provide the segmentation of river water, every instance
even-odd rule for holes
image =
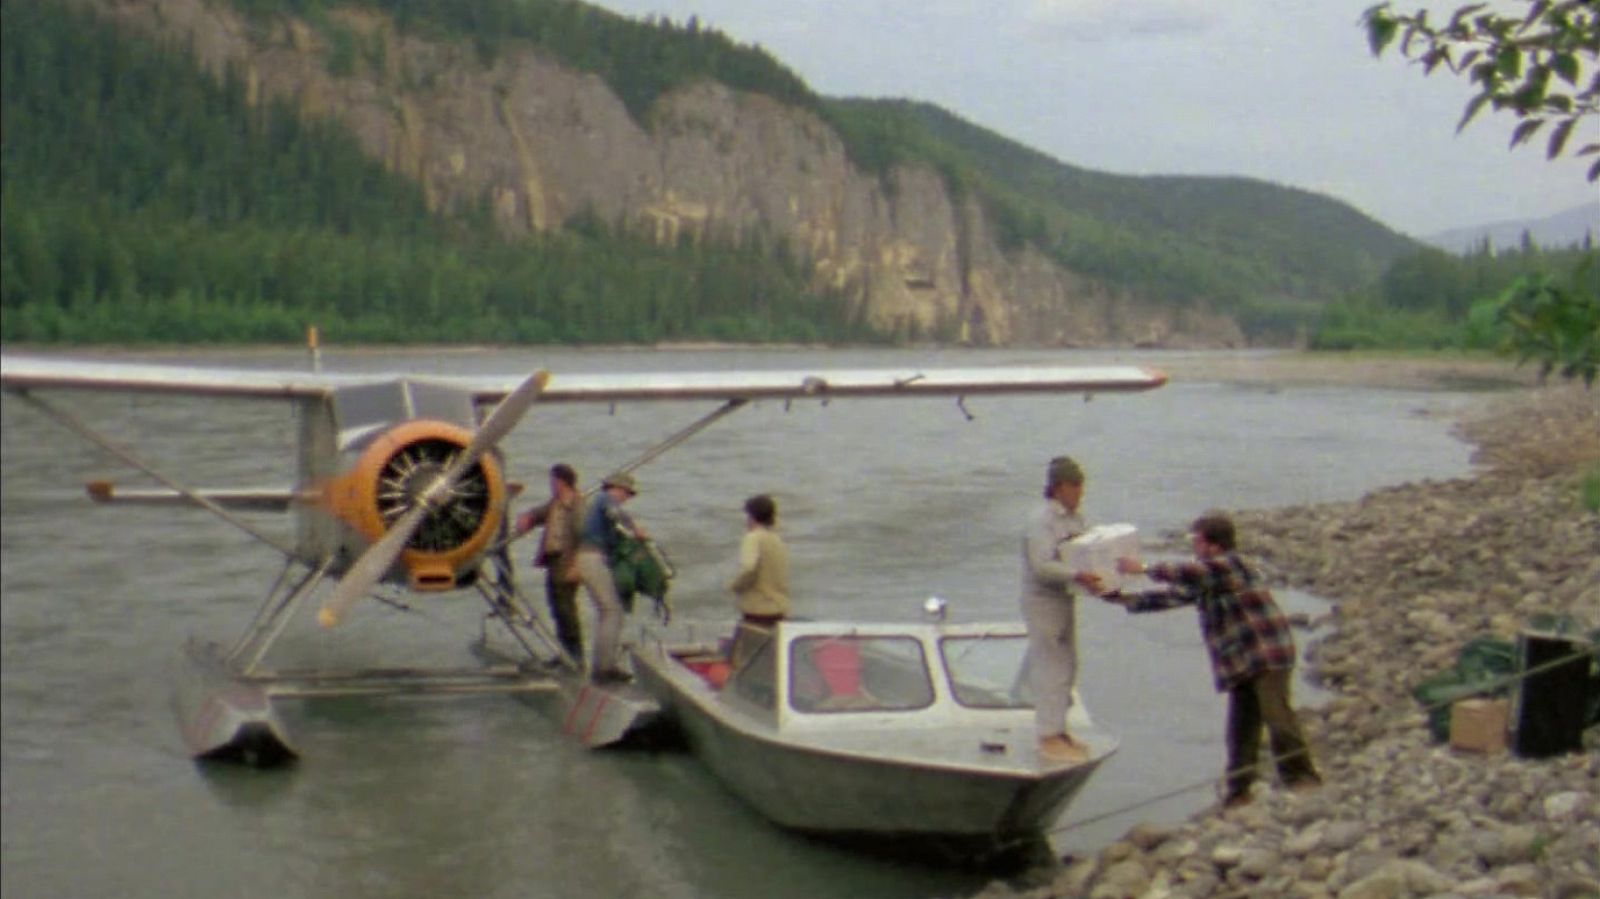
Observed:
[[[283,715],[304,756],[297,766],[268,772],[191,764],[169,713],[170,671],[188,634],[228,640],[243,627],[280,567],[272,552],[199,511],[91,506],[78,488],[90,479],[141,480],[10,395],[0,402],[0,638],[1,892],[9,899],[73,897],[341,897],[919,897],[971,895],[987,878],[866,856],[779,832],[741,804],[684,753],[587,751],[563,739],[549,715],[509,697],[342,700],[286,702]],[[1192,381],[1133,396],[973,399],[964,411],[952,400],[867,400],[748,407],[638,472],[642,491],[631,507],[677,563],[674,601],[679,618],[723,620],[731,607],[719,588],[736,553],[746,495],[773,492],[791,551],[797,611],[810,617],[911,618],[930,594],[948,599],[953,620],[1017,619],[1018,533],[1038,500],[1045,460],[1070,452],[1089,472],[1084,511],[1092,522],[1133,522],[1148,539],[1181,527],[1199,511],[1349,499],[1378,486],[1466,472],[1469,451],[1448,432],[1463,395],[1329,387],[1251,387]],[[1051,842],[1061,854],[1094,850],[1141,820],[1175,822],[1214,800],[1205,784],[1220,771],[1222,710],[1191,613],[1134,617],[1088,602],[1080,606],[1081,690],[1092,715],[1123,744],[1060,821]],[[58,401],[158,467],[198,487],[285,484],[292,475],[293,420],[282,402],[58,395]],[[328,370],[519,374],[543,365],[560,372],[1113,362],[1161,365],[1162,354],[912,351],[333,351],[322,360]],[[632,459],[712,406],[672,403],[536,409],[504,443],[511,477],[540,494],[550,462],[570,460],[587,480]],[[287,665],[464,664],[479,615],[472,597],[423,601],[414,615],[364,605],[357,621],[331,634],[297,621],[268,660]],[[284,351],[147,353],[136,358],[208,364],[303,367],[304,353]],[[1290,608],[1316,613],[1315,597],[1280,595]],[[288,521],[266,515],[260,526],[287,535]]]

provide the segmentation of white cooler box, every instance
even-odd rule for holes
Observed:
[[[1110,524],[1095,526],[1062,544],[1059,549],[1060,559],[1076,571],[1088,571],[1096,573],[1107,589],[1120,589],[1136,577],[1120,575],[1116,569],[1116,559],[1123,557],[1139,558],[1139,538],[1137,528],[1131,524]]]

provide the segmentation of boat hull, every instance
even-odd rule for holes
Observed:
[[[1048,777],[1025,778],[955,769],[938,769],[836,754],[820,749],[762,740],[719,725],[715,719],[699,711],[674,706],[673,713],[692,751],[730,789],[775,823],[794,830],[842,836],[910,837],[929,836],[971,840],[979,844],[1037,836],[1054,822],[1098,767],[1098,759]]]
[[[901,846],[935,846],[944,854],[972,855],[1039,841],[1110,752],[1097,752],[1089,761],[1073,766],[1039,766],[1031,761],[1033,734],[1031,724],[998,740],[975,740],[972,728],[952,728],[892,734],[888,753],[881,735],[877,751],[855,751],[836,738],[787,738],[774,729],[739,721],[714,692],[696,680],[664,652],[635,652],[635,669],[645,689],[663,701],[665,718],[680,730],[688,747],[719,780],[768,819],[785,828],[829,838]]]

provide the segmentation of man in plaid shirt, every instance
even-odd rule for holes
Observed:
[[[1226,806],[1233,807],[1246,803],[1255,778],[1262,726],[1267,729],[1278,774],[1287,788],[1299,790],[1313,789],[1321,783],[1297,718],[1290,705],[1290,676],[1297,658],[1289,624],[1256,572],[1237,555],[1234,523],[1223,513],[1207,512],[1192,523],[1190,532],[1195,561],[1145,566],[1131,558],[1118,559],[1118,570],[1125,574],[1143,574],[1162,585],[1134,595],[1112,592],[1105,597],[1134,613],[1159,611],[1192,604],[1196,607],[1211,659],[1218,692],[1228,692]]]

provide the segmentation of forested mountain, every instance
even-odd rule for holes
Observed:
[[[1396,235],[1351,207],[1309,192],[1245,178],[1111,175],[1067,165],[966,122],[933,105],[922,103],[891,103],[903,107],[940,140],[961,150],[973,169],[1017,198],[1034,198],[1041,221],[1025,237],[1057,241],[1069,255],[1071,244],[1048,232],[1048,216],[1098,225],[1104,230],[1122,228],[1158,243],[1188,239],[1214,252],[1281,275],[1284,293],[1315,296],[1318,286],[1332,285],[1341,290],[1367,283],[1395,255]]]
[[[668,245],[611,234],[600,223],[576,220],[563,233],[507,240],[480,209],[449,218],[430,212],[417,182],[385,170],[336,122],[303,118],[281,101],[252,106],[236,74],[216,82],[197,69],[189,51],[161,47],[49,0],[7,0],[0,46],[0,215],[0,331],[6,339],[45,341],[295,341],[309,322],[351,341],[466,340],[504,342],[673,340],[678,339],[838,341],[874,339],[835,296],[816,291],[779,245]]]
[[[548,341],[969,339],[979,343],[1221,343],[1278,338],[1311,321],[1324,303],[1360,287],[1417,245],[1333,199],[1245,179],[1119,177],[1069,167],[925,104],[820,98],[773,58],[693,22],[634,21],[568,0],[236,0],[232,7],[195,0],[7,0],[2,27],[0,335],[12,340],[288,340],[313,321],[342,339]]]
[[[1038,246],[1066,268],[1103,277],[1179,303],[1198,295],[1210,297],[1246,319],[1299,303],[1323,301],[1369,284],[1398,255],[1417,246],[1349,206],[1309,192],[1244,178],[1113,175],[1070,166],[963,120],[934,105],[908,101],[830,100],[836,119],[848,115],[906,122],[900,133],[921,131],[929,137],[906,145],[937,147],[937,157],[985,197],[1004,244]]]

